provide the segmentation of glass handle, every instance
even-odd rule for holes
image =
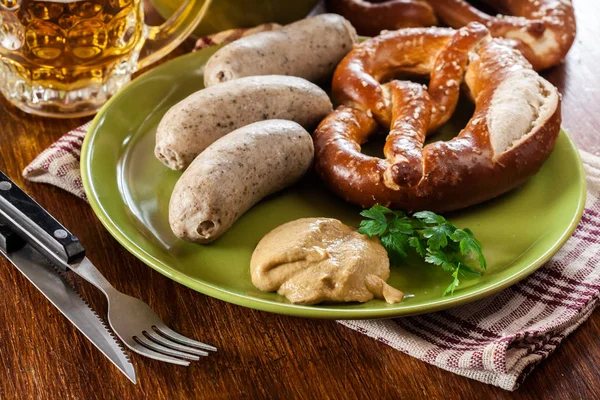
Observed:
[[[140,54],[140,60],[138,63],[138,69],[144,68],[163,57],[175,48],[190,35],[204,17],[212,1],[213,0],[187,0],[183,5],[160,26],[144,26],[145,32],[146,40]]]

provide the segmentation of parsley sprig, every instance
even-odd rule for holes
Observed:
[[[460,229],[443,217],[430,211],[420,211],[408,217],[403,211],[393,211],[381,205],[376,205],[360,213],[365,219],[360,224],[359,232],[370,237],[378,236],[389,254],[391,265],[397,265],[403,262],[412,250],[427,262],[440,267],[445,271],[450,272],[453,280],[445,291],[444,296],[453,294],[460,283],[459,277],[470,275],[481,276],[486,268],[486,261],[482,251],[482,245],[474,236],[470,229]],[[478,267],[474,268],[467,264],[477,262]]]

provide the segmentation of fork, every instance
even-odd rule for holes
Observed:
[[[111,327],[120,340],[131,350],[143,356],[157,360],[185,366],[191,363],[186,360],[197,361],[202,356],[207,356],[209,351],[217,351],[215,347],[186,337],[174,331],[167,326],[146,303],[136,298],[124,294],[115,289],[109,282],[86,257],[78,263],[68,265],[69,269],[104,293],[108,301],[108,320]]]
[[[32,246],[53,264],[60,274],[70,270],[102,291],[108,299],[108,320],[113,331],[129,349],[141,355],[157,360],[185,366],[190,365],[189,361],[197,361],[202,356],[207,356],[209,351],[216,351],[215,347],[190,339],[172,330],[152,311],[148,305],[140,300],[117,291],[99,271],[86,256],[85,250],[77,238],[5,175],[0,170],[0,210],[5,219],[12,221],[11,226]]]

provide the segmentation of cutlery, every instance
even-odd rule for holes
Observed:
[[[121,347],[100,319],[88,305],[61,275],[57,273],[53,266],[41,255],[6,226],[0,224],[0,253],[5,257],[72,323],[124,374],[134,383],[136,383],[136,376],[133,366],[124,353]]]
[[[25,248],[29,249],[26,255],[37,251],[37,259],[45,258],[59,271],[65,272],[70,270],[99,289],[108,299],[108,320],[111,328],[127,347],[138,354],[157,360],[180,365],[189,365],[189,361],[199,360],[199,356],[207,356],[209,351],[216,351],[215,347],[188,338],[172,330],[142,301],[117,291],[106,279],[85,255],[85,250],[75,235],[71,233],[5,175],[0,170],[0,217],[6,225],[3,229],[8,229],[18,236],[8,235],[3,241],[10,245],[5,253],[8,258],[14,254],[14,242],[20,239],[27,243]],[[48,297],[47,292],[51,292],[52,287],[43,286],[36,280],[35,285]],[[71,310],[60,310],[69,318],[66,313]],[[60,277],[56,271],[52,274]]]
[[[70,269],[78,275],[95,286],[105,294],[109,304],[108,315],[109,324],[118,337],[133,351],[141,355],[157,360],[185,366],[189,365],[189,361],[182,360],[181,358],[195,361],[199,360],[199,356],[207,356],[209,351],[216,351],[215,347],[188,338],[170,329],[150,308],[147,304],[136,298],[124,294],[116,290],[100,273],[88,259],[84,258],[81,262],[68,265]]]

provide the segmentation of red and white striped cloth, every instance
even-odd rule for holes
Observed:
[[[370,336],[414,357],[455,373],[509,390],[514,390],[537,365],[554,351],[564,338],[586,320],[599,303],[600,293],[600,157],[581,152],[587,175],[588,190],[586,208],[580,225],[565,246],[545,265],[523,281],[495,295],[471,304],[446,311],[412,317],[373,321],[338,321],[346,326]],[[38,156],[24,171],[24,177],[28,180],[53,184],[85,199],[79,168],[81,145],[88,126],[85,125],[64,136]],[[200,47],[237,39],[245,33],[241,29],[199,40]],[[257,30],[273,29],[273,24]]]
[[[581,152],[587,178],[587,200],[581,223],[562,249],[547,263],[527,278],[495,295],[473,303],[445,311],[411,317],[373,321],[338,321],[349,327],[370,336],[412,356],[452,372],[509,390],[515,390],[538,364],[552,354],[564,338],[576,329],[589,317],[600,301],[600,157]]]
[[[89,122],[67,133],[37,156],[23,171],[24,178],[32,182],[45,183],[59,187],[87,201],[81,177],[80,168],[80,157],[83,141],[91,122]]]

